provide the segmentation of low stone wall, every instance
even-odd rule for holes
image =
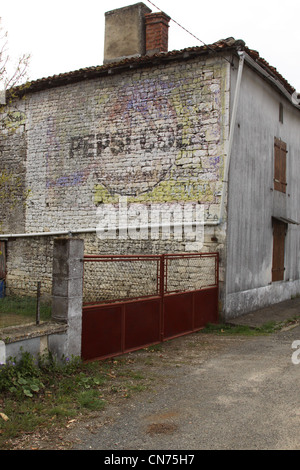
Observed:
[[[63,238],[63,236],[58,237],[48,235],[9,239],[7,243],[7,258],[6,296],[29,296],[36,297],[37,283],[41,281],[41,294],[43,300],[51,299],[52,287],[53,253],[54,238]],[[74,234],[74,239],[79,238],[84,241],[84,253],[100,255],[126,255],[176,253],[199,252],[219,252],[221,261],[220,268],[220,281],[223,281],[224,240],[220,227],[205,227],[204,239],[199,248],[194,242],[190,248],[185,240],[163,239],[154,240],[150,238],[136,240],[128,238],[124,240],[119,238],[108,240],[99,238],[95,232]],[[111,290],[113,284],[118,291],[116,279],[112,279],[112,273],[108,273],[106,279],[107,289]],[[90,278],[89,290],[93,289],[93,282]],[[140,283],[143,278],[142,272],[138,277]],[[102,275],[102,283],[106,280]]]
[[[82,261],[84,249],[84,240],[68,238],[54,239],[53,246],[52,293],[52,321],[43,323],[4,328],[0,330],[0,363],[5,363],[9,357],[18,358],[22,350],[30,353],[35,356],[48,351],[59,359],[66,357],[81,357],[81,335],[82,301],[83,265]]]
[[[0,331],[0,363],[4,364],[10,358],[19,358],[22,350],[30,353],[34,356],[49,352],[47,351],[55,352],[58,357],[64,357],[66,352],[65,349],[67,331],[68,327],[66,324],[51,322],[44,322],[39,325],[33,324],[11,327],[2,328]]]

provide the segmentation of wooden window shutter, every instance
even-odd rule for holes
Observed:
[[[272,275],[272,282],[284,280],[284,270],[285,270],[284,266],[285,244],[285,237],[287,229],[287,224],[276,219],[273,219],[273,252]]]
[[[287,184],[286,179],[286,163],[287,159],[286,158],[287,150],[286,143],[276,137],[274,140],[274,189],[282,192],[286,194],[286,188]]]

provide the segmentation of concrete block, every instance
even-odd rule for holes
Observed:
[[[6,346],[4,342],[2,341],[0,341],[0,365],[6,363]]]

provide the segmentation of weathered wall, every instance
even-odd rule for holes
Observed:
[[[299,255],[300,231],[298,226],[289,224],[285,244],[285,281],[272,283],[272,259],[273,245],[272,216],[283,216],[300,222],[300,210],[299,205],[300,189],[297,180],[300,170],[300,151],[299,112],[288,101],[245,65],[244,69],[230,166],[229,189],[226,284],[226,310],[228,315],[235,316],[257,308],[289,298],[299,292]],[[274,190],[274,137],[280,138],[287,143],[288,150],[287,159],[287,190],[286,195]],[[283,104],[283,123],[279,122],[279,102]]]
[[[0,230],[5,233],[10,232],[23,232],[25,227],[25,202],[27,194],[25,178],[26,170],[26,150],[25,123],[25,102],[19,102],[7,108],[2,107],[3,112],[0,116],[0,160],[1,164],[0,173],[0,203],[1,209],[0,226]]]
[[[146,53],[145,41],[145,22],[144,15],[152,11],[142,3],[138,3],[127,7],[110,11],[105,13],[105,31],[104,54],[104,63],[109,63],[115,61],[119,61],[125,58],[134,56],[143,55]]]
[[[52,287],[52,273],[53,251],[53,237],[36,237],[11,239],[7,241],[7,263],[6,294],[10,296],[36,296],[37,288],[37,283],[41,281],[41,293],[44,299],[49,301]]]
[[[139,70],[134,70],[26,95],[25,100],[14,105],[24,107],[26,122],[20,123],[18,134],[24,143],[24,178],[31,195],[27,201],[24,226],[14,231],[41,232],[95,228],[99,223],[99,210],[109,204],[118,207],[120,196],[126,197],[129,205],[140,204],[148,209],[151,204],[165,204],[166,211],[171,203],[194,204],[203,207],[206,221],[216,221],[219,215],[224,163],[229,122],[229,64],[222,58],[188,60]],[[53,237],[33,238],[9,240],[7,262],[8,275],[7,280],[8,291],[15,292],[21,286],[21,293],[35,293],[37,280],[42,281],[42,291],[50,291],[52,248]],[[151,234],[145,239],[99,239],[95,234],[79,234],[85,241],[85,253],[152,253],[223,250],[225,234],[222,227],[205,227],[204,243],[192,244],[186,239],[163,238],[151,239]],[[11,144],[2,132],[1,145],[5,153]]]
[[[205,211],[212,217],[218,213],[225,151],[224,144],[228,131],[228,101],[227,63],[221,59],[217,61],[212,59],[206,62],[192,61],[138,71],[134,71],[33,94],[27,100],[27,166],[26,181],[32,192],[26,215],[26,231],[56,230],[92,227],[96,225],[96,212],[98,204],[118,202],[120,195],[128,197],[128,202],[145,202],[196,201],[205,205]]]
[[[55,236],[41,236],[37,237],[16,238],[7,242],[7,276],[6,283],[7,287],[6,292],[8,296],[22,296],[27,295],[35,297],[37,290],[37,283],[41,281],[41,295],[44,300],[49,300],[52,290],[53,246]],[[176,253],[185,252],[185,241],[180,242],[175,240],[136,240],[128,239],[121,241],[117,239],[109,241],[99,239],[95,233],[79,233],[75,237],[84,240],[85,254],[124,254],[155,253],[159,254],[168,253]],[[204,238],[204,244],[201,251],[222,251],[223,244],[216,242],[212,244],[210,233]],[[111,295],[118,298],[117,286],[112,276],[113,270],[105,278],[100,280],[106,285],[106,289],[111,290]],[[147,285],[149,277],[149,270],[146,276],[142,276],[141,270],[132,276],[140,284],[140,290],[146,293]],[[87,300],[92,295],[91,290],[94,284],[88,285],[85,282],[85,289]],[[221,271],[221,282],[223,281],[222,270]]]

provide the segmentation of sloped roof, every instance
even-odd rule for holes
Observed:
[[[254,50],[248,48],[243,40],[237,40],[232,37],[226,39],[222,39],[212,44],[187,48],[168,52],[129,58],[116,62],[99,66],[94,66],[35,80],[27,83],[26,85],[22,85],[13,89],[14,95],[20,96],[30,92],[35,92],[47,89],[66,85],[72,83],[120,72],[127,69],[140,68],[158,64],[173,60],[185,60],[193,57],[205,55],[228,53],[240,50],[246,52],[251,58],[274,78],[291,94],[296,91],[281,74]]]

